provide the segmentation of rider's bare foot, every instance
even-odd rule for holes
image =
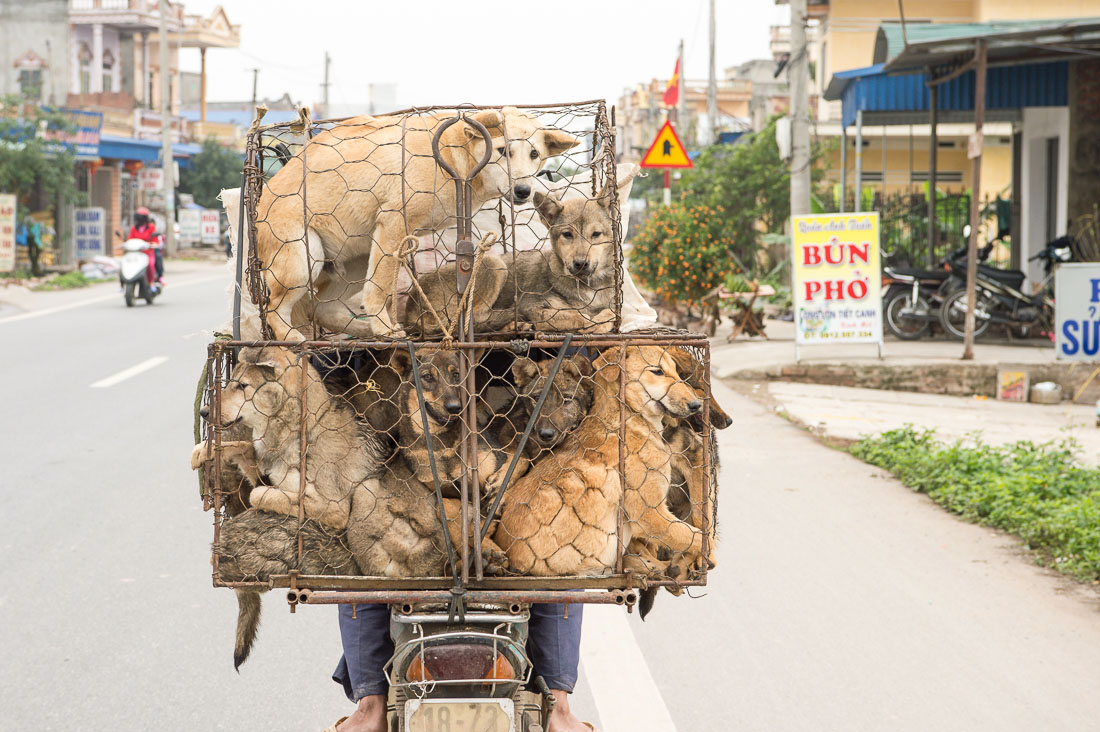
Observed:
[[[386,697],[382,695],[369,695],[360,700],[354,713],[337,727],[337,732],[386,732]]]
[[[563,690],[551,689],[551,694],[555,697],[556,703],[549,719],[548,732],[592,732],[591,728],[572,714],[570,710],[568,701],[569,693]]]

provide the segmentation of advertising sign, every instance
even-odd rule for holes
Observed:
[[[1001,400],[1027,402],[1029,389],[1029,375],[1027,371],[1008,369],[998,369],[997,398]]]
[[[792,296],[795,315],[796,345],[835,343],[882,343],[881,275],[879,245],[879,218],[877,212],[792,216]]]
[[[200,241],[202,234],[202,218],[204,211],[200,209],[183,208],[178,211],[178,220],[180,229],[179,234],[181,243],[194,244]]]
[[[201,242],[204,244],[217,244],[220,238],[219,211],[212,209],[205,209],[201,211]]]
[[[74,208],[74,234],[75,256],[77,260],[86,260],[106,253],[106,214],[104,208],[96,207]]]
[[[15,194],[0,193],[0,272],[9,272],[14,270],[16,265],[15,246],[17,203]]]
[[[162,168],[154,168],[144,167],[139,172],[139,182],[141,190],[146,191],[158,191],[163,190],[164,184],[164,172]]]
[[[1067,360],[1100,361],[1100,263],[1082,263],[1078,264],[1062,264],[1055,273],[1055,308],[1056,358]]]

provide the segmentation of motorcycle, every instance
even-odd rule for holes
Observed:
[[[933,323],[939,323],[941,307],[947,296],[957,289],[957,283],[951,278],[949,262],[966,254],[966,248],[960,248],[941,261],[939,269],[918,269],[883,266],[883,311],[886,330],[901,340],[917,340],[929,334]],[[978,251],[980,263],[987,260],[993,247],[993,241]],[[963,232],[968,233],[969,226]]]
[[[540,676],[533,680],[537,693],[524,690],[532,681],[532,664],[525,651],[530,607],[516,603],[509,606],[497,604],[469,605],[459,618],[445,605],[407,605],[391,607],[391,633],[396,649],[384,672],[394,692],[391,728],[413,732],[448,729],[483,730],[487,732],[543,732],[555,700]]]
[[[127,239],[123,244],[124,253],[120,266],[120,282],[127,307],[132,307],[137,296],[143,298],[150,306],[162,290],[157,278],[155,264],[155,252],[160,239],[159,234],[155,242],[148,242],[142,239],[134,238]]]
[[[974,337],[978,338],[986,333],[992,324],[1000,324],[1018,330],[1025,338],[1035,329],[1052,336],[1054,319],[1053,272],[1057,264],[1073,260],[1071,237],[1064,236],[1050,242],[1028,261],[1043,260],[1045,277],[1034,295],[1026,295],[1021,291],[1026,275],[1022,270],[1003,270],[979,264],[977,270],[974,315]],[[968,308],[966,289],[966,256],[952,260],[950,264],[952,278],[956,284],[954,291],[945,299],[940,311],[942,325],[947,333],[957,339],[964,339],[965,319]]]

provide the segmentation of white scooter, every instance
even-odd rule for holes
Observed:
[[[157,280],[155,264],[155,245],[139,238],[129,238],[123,244],[124,253],[120,266],[120,282],[127,307],[133,307],[136,297],[142,297],[150,306],[161,292],[161,287]]]

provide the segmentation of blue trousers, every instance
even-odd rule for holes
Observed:
[[[390,609],[388,605],[357,605],[354,619],[351,605],[339,605],[339,622],[343,653],[332,679],[341,685],[350,701],[355,702],[368,695],[386,694],[389,688],[382,668],[395,651],[389,632]],[[583,604],[570,605],[568,618],[564,618],[564,607],[559,604],[536,604],[531,606],[527,651],[534,667],[534,673],[543,677],[549,688],[572,692],[577,683]]]

